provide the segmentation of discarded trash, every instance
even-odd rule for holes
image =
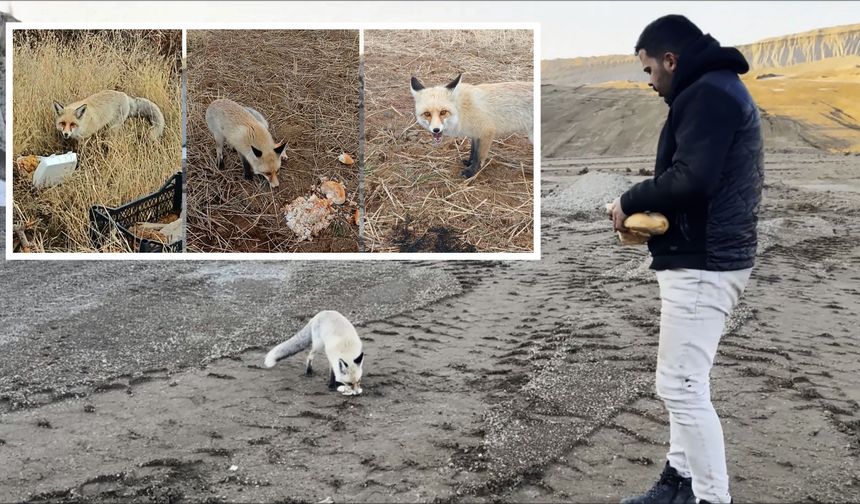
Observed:
[[[33,175],[33,185],[38,188],[43,188],[52,187],[58,185],[76,169],[77,165],[77,155],[73,152],[69,152],[65,154],[53,155],[42,158]]]

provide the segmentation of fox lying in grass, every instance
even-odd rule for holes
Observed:
[[[466,167],[461,173],[465,178],[473,178],[486,159],[493,138],[514,133],[525,133],[533,142],[533,82],[509,82],[473,85],[461,83],[461,74],[446,85],[427,88],[415,77],[411,77],[411,90],[415,100],[416,116],[419,123],[431,132],[435,143],[440,143],[443,136],[468,136],[471,140],[470,159],[462,161]]]
[[[65,140],[71,139],[78,141],[86,139],[105,127],[113,129],[119,128],[129,117],[146,117],[152,125],[148,133],[151,140],[156,141],[162,135],[165,125],[163,114],[158,106],[146,98],[131,97],[121,91],[105,90],[94,94],[82,100],[66,105],[54,101],[53,105],[56,113],[55,126]]]
[[[276,145],[268,129],[268,123],[258,111],[241,105],[229,99],[217,99],[210,104],[206,111],[206,122],[216,142],[218,168],[224,170],[223,147],[226,143],[235,149],[242,160],[245,179],[251,179],[254,173],[264,176],[273,190],[279,186],[278,174],[286,145],[283,141]]]

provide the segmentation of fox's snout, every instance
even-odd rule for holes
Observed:
[[[416,114],[421,125],[431,132],[434,143],[437,144],[441,143],[444,134],[448,134],[446,131],[450,132],[452,127],[456,129],[456,115],[454,111],[454,107],[452,103],[447,103],[428,108],[421,112]]]

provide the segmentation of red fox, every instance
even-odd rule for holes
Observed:
[[[443,136],[468,136],[471,140],[470,158],[462,161],[466,167],[461,173],[466,178],[474,177],[486,159],[491,143],[495,137],[515,133],[525,133],[533,142],[533,82],[509,82],[473,85],[462,83],[460,74],[447,85],[427,88],[413,75],[411,79],[411,89],[415,102],[417,121],[431,132],[435,143],[440,143]]]
[[[54,101],[53,105],[57,115],[55,123],[57,129],[65,139],[83,140],[92,135],[106,126],[112,129],[118,128],[130,117],[138,116],[147,118],[152,125],[149,131],[149,137],[154,141],[160,137],[165,125],[164,118],[159,107],[146,98],[131,97],[120,91],[106,90],[94,94],[82,100],[66,105]]]
[[[339,384],[343,387],[340,391],[346,395],[361,394],[360,381],[362,377],[363,354],[362,343],[354,327],[345,316],[336,311],[327,310],[320,312],[311,319],[306,326],[295,335],[270,350],[264,360],[265,368],[271,368],[279,361],[295,354],[306,348],[310,348],[306,361],[306,375],[313,375],[312,363],[315,352],[324,351],[330,366],[330,377],[329,388],[333,390]]]
[[[241,105],[229,99],[217,99],[210,104],[206,111],[206,122],[216,141],[218,168],[224,170],[223,147],[225,142],[235,149],[242,160],[245,179],[251,179],[254,173],[264,176],[272,189],[279,187],[278,173],[281,166],[281,161],[286,145],[283,141],[276,145],[268,129],[268,123],[258,111]]]

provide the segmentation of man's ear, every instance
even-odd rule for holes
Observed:
[[[663,57],[663,61],[662,62],[664,69],[670,72],[674,72],[676,70],[678,62],[678,57],[675,53],[671,52],[666,52]]]

